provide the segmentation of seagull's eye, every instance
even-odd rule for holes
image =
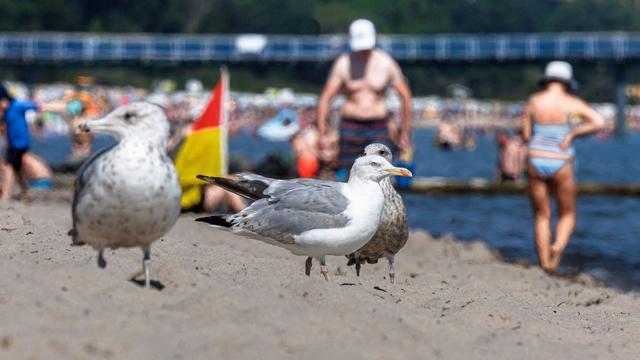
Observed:
[[[134,113],[130,112],[126,112],[123,116],[124,120],[128,123],[130,123],[135,115]]]
[[[369,164],[373,167],[379,167],[380,165],[380,164],[376,162],[372,162]]]
[[[385,151],[384,150],[380,150],[378,151],[379,155],[384,155],[385,153]]]

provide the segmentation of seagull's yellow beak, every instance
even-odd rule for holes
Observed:
[[[387,169],[386,171],[393,175],[409,177],[412,177],[412,172],[405,168],[395,167],[393,168]]]

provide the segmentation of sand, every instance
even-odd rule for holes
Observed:
[[[122,249],[106,252],[107,269],[97,268],[95,251],[87,247],[71,247],[67,231],[70,227],[69,204],[64,196],[54,195],[25,206],[16,202],[0,205],[0,359],[405,359],[410,358],[453,359],[632,359],[640,354],[640,297],[636,294],[626,294],[585,281],[573,281],[548,276],[535,267],[530,268],[504,263],[482,243],[460,243],[449,237],[434,239],[423,232],[413,232],[407,246],[397,257],[397,284],[388,283],[386,262],[365,266],[359,279],[340,257],[327,258],[333,278],[326,284],[315,264],[310,278],[303,273],[305,259],[269,245],[218,231],[193,221],[194,215],[183,215],[173,230],[152,248],[152,278],[165,287],[161,290],[144,289],[126,279],[141,267],[140,249]]]

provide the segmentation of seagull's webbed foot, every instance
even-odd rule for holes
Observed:
[[[322,256],[318,258],[318,259],[321,265],[320,267],[320,271],[324,277],[327,282],[329,281],[329,271],[327,266],[326,265],[325,256]]]
[[[312,266],[312,257],[308,257],[305,263],[305,274],[308,276],[310,276],[310,274]]]
[[[394,255],[391,255],[386,258],[388,258],[389,266],[389,274],[390,282],[393,283],[395,282],[395,276],[394,259]]]
[[[100,268],[105,268],[107,264],[106,260],[104,258],[104,254],[103,256],[104,250],[102,248],[98,250],[98,256],[97,263]]]
[[[357,276],[358,277],[360,276],[361,264],[360,254],[358,252],[354,253],[355,267],[355,268]]]

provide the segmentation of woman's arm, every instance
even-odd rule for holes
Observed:
[[[603,117],[589,105],[584,101],[577,99],[574,111],[572,111],[583,119],[583,123],[575,128],[568,134],[560,145],[561,147],[565,148],[569,147],[575,138],[592,134],[604,128],[605,123]]]
[[[532,124],[531,117],[531,101],[528,101],[524,109],[522,121],[522,136],[524,143],[528,143],[530,140],[532,134],[532,130],[531,128]]]

